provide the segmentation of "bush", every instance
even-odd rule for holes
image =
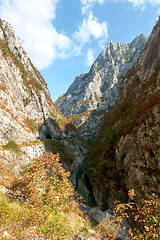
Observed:
[[[45,140],[45,146],[47,150],[52,152],[56,154],[59,153],[62,161],[70,165],[71,164],[73,163],[74,158],[70,151],[67,148],[61,141],[57,140],[49,139],[50,140]]]
[[[19,202],[9,203],[9,199],[1,202],[0,198],[0,213],[2,217],[0,230],[0,234],[5,227],[10,234],[15,236],[17,231],[18,237],[17,239],[31,239],[37,236],[42,236],[48,239],[69,239],[74,233],[77,234],[80,230],[84,223],[83,221],[82,214],[78,207],[78,203],[75,202],[75,192],[68,179],[68,173],[66,173],[59,162],[59,156],[47,153],[35,160],[32,164],[27,167],[27,169],[20,178],[12,183],[12,190],[14,190],[14,196],[17,196],[30,204],[27,205],[18,203]],[[31,236],[26,236],[34,225],[36,228],[32,232]],[[15,230],[12,226],[16,225]]]
[[[36,120],[30,119],[29,118],[25,118],[23,121],[26,126],[34,133],[37,131],[38,131],[38,125]]]
[[[120,213],[120,215],[126,218],[128,218],[129,221],[132,226],[132,230],[128,231],[130,232],[130,237],[135,240],[140,240],[138,239],[145,240],[156,240],[160,239],[160,202],[156,199],[155,195],[151,196],[146,196],[144,200],[143,199],[140,203],[136,203],[135,198],[136,195],[134,189],[133,189],[128,192],[129,197],[129,202],[124,204],[120,204],[119,202],[115,210],[115,214]]]
[[[8,192],[8,197],[3,193],[0,192],[0,239],[4,239],[4,231],[9,235],[8,239],[30,240],[31,239],[52,239],[57,240],[64,239],[62,240],[75,239],[92,239],[90,238],[98,239],[103,236],[105,240],[116,239],[117,228],[117,224],[108,218],[104,220],[102,224],[98,224],[94,231],[92,230],[90,222],[85,216],[79,208],[79,203],[82,205],[71,184],[68,179],[68,175],[62,167],[59,161],[59,155],[54,155],[51,153],[45,153],[44,155],[33,161],[33,163],[28,166],[20,177],[11,182]]]
[[[13,140],[10,141],[5,145],[2,147],[7,150],[11,150],[15,152],[15,153],[19,153],[20,151],[19,147],[15,141]]]

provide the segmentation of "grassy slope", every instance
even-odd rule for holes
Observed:
[[[75,201],[75,197],[78,199],[73,188],[68,180],[68,173],[66,173],[59,162],[59,156],[47,153],[37,159],[25,169],[19,177],[7,177],[7,171],[3,177],[8,180],[6,185],[3,180],[3,186],[7,187],[8,182],[10,186],[7,192],[7,196],[0,190],[0,239],[15,239],[19,240],[24,239],[37,239],[41,238],[46,239],[52,239],[56,240],[61,239],[74,239],[78,236],[84,239],[88,239],[92,236],[96,239],[103,234],[107,240],[116,238],[113,236],[117,231],[118,227],[110,221],[110,231],[102,225],[97,226],[95,229],[91,228],[90,222],[89,222],[84,214],[78,207],[77,201]],[[0,185],[2,185],[1,181]]]

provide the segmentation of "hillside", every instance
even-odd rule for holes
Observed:
[[[94,143],[88,155],[85,160],[87,171],[89,175],[93,189],[94,195],[98,203],[105,209],[113,205],[113,201],[116,197],[123,202],[126,198],[125,194],[129,189],[134,188],[140,197],[147,193],[150,194],[155,193],[159,198],[160,194],[160,121],[160,19],[152,31],[146,46],[137,62],[127,73],[122,82],[120,93],[111,114],[106,118],[101,129],[100,133]]]
[[[58,109],[52,101],[45,81],[38,71],[33,65],[24,50],[19,39],[10,24],[4,21],[0,21],[0,239],[51,239],[70,238],[74,239],[74,235],[79,234],[83,235],[83,228],[88,232],[89,226],[86,221],[75,200],[75,191],[68,178],[71,172],[70,180],[76,186],[76,176],[77,166],[82,162],[87,145],[80,139],[77,131],[66,118]],[[73,217],[74,221],[70,221]]]
[[[160,194],[160,89],[160,19],[152,32],[145,47],[146,39],[144,35],[137,36],[131,44],[109,43],[92,67],[89,73],[76,78],[77,79],[69,89],[70,93],[60,98],[58,102],[63,105],[69,99],[75,101],[75,96],[79,94],[85,99],[72,106],[68,111],[72,114],[70,118],[80,126],[80,133],[58,109],[52,101],[45,81],[27,56],[11,25],[4,21],[0,21],[0,239],[50,239],[57,240],[61,239],[68,240],[112,240],[117,239],[126,240],[129,228],[131,239],[158,239],[160,232],[159,201],[157,200]],[[92,206],[84,205],[81,197],[76,193],[75,188],[80,190],[95,201]],[[89,140],[95,137],[100,128],[100,132],[87,154],[88,144],[80,135]],[[121,201],[112,212],[115,198]],[[116,77],[120,73],[124,73],[130,69],[124,77]],[[148,199],[144,197],[146,193],[150,196],[154,193],[154,197]],[[74,110],[79,112],[79,108],[84,111],[74,116]],[[133,228],[126,222],[126,217],[131,220],[130,223]],[[122,214],[126,209],[125,220]],[[129,203],[121,203],[129,199]],[[135,196],[139,201],[133,201]],[[102,82],[97,86],[97,81]],[[122,226],[127,226],[126,231]],[[98,99],[98,91],[101,95]],[[92,133],[93,129],[98,131]]]
[[[56,103],[57,106],[62,112],[73,124],[79,128],[80,134],[88,140],[92,139],[96,135],[105,115],[108,110],[114,106],[116,99],[118,95],[121,82],[124,76],[137,60],[141,53],[146,43],[147,39],[143,33],[135,38],[132,42],[128,44],[113,42],[114,41],[109,42],[105,48],[100,54],[96,60],[93,64],[89,72],[77,76],[75,80],[64,95],[60,96]]]
[[[49,92],[45,81],[40,74],[35,68],[27,56],[22,47],[20,40],[16,35],[12,27],[7,23],[1,20],[0,29],[0,74],[1,78],[0,79],[1,113],[1,122],[0,141],[5,143],[9,139],[24,141],[38,138],[38,130],[41,125],[50,117],[54,118],[56,122],[59,122],[60,129],[64,130],[66,125],[69,124],[67,120],[56,107],[51,100]],[[46,134],[43,132],[44,136]]]
[[[0,21],[0,162],[3,168],[7,168],[14,172],[17,172],[34,159],[47,151],[55,153],[59,152],[62,157],[63,162],[72,168],[73,176],[73,182],[75,185],[75,176],[76,168],[82,161],[86,148],[80,138],[76,129],[59,110],[52,101],[45,81],[41,75],[32,63],[25,52],[19,39],[11,25],[4,21]]]
[[[20,40],[16,35],[11,25],[4,21],[0,21],[0,239],[58,239],[101,239],[114,239],[120,229],[115,225],[114,233],[108,229],[108,226],[100,224],[93,230],[86,214],[81,210],[82,206],[81,199],[75,191],[73,185],[76,186],[78,166],[82,163],[87,149],[87,145],[85,141],[79,137],[78,131],[75,128],[57,108],[52,101],[45,81],[38,71],[33,65],[22,47]]]

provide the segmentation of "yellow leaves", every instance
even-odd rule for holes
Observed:
[[[130,221],[132,218],[132,230],[129,231],[131,238],[135,240],[140,239],[151,240],[156,240],[160,239],[160,203],[155,197],[155,195],[151,196],[152,197],[146,196],[144,200],[142,199],[141,203],[137,203],[135,200],[135,192],[133,189],[129,191],[129,202],[125,204],[118,204],[116,208],[116,213],[119,213],[118,212],[123,216],[129,217]]]
[[[145,230],[148,232],[150,230],[148,226],[144,226]]]
[[[132,189],[128,191],[128,195],[130,199],[130,200],[134,200],[132,199],[136,196],[135,191],[136,190]]]
[[[68,179],[69,174],[65,172],[65,171],[62,167],[61,163],[59,163],[59,154],[54,155],[51,153],[46,153],[34,161],[29,167],[27,172],[23,176],[22,183],[23,181],[23,187],[21,190],[26,197],[30,199],[30,200],[34,206],[42,205],[42,209],[46,205],[53,210],[65,212],[70,210],[72,204],[72,210],[77,209],[77,204],[74,199],[74,190],[70,183]]]
[[[107,222],[104,222],[102,226],[96,232],[89,233],[90,223],[85,220],[84,215],[78,207],[78,203],[74,199],[78,199],[71,184],[68,179],[69,174],[64,170],[59,162],[59,155],[54,155],[50,153],[47,153],[37,159],[29,166],[23,175],[18,181],[21,183],[18,190],[23,199],[27,199],[27,204],[21,203],[17,200],[18,204],[18,208],[13,205],[13,201],[8,200],[7,204],[7,208],[9,207],[9,211],[6,208],[4,201],[0,201],[0,206],[2,204],[3,210],[7,210],[7,216],[5,215],[4,223],[0,224],[0,240],[1,238],[1,229],[7,227],[12,235],[21,240],[24,239],[52,239],[56,240],[63,239],[74,239],[78,236],[82,236],[83,239],[92,234],[97,234],[96,240],[104,233],[107,239],[117,239],[113,237],[114,233],[114,224],[112,233],[108,232]],[[15,182],[15,191],[16,189],[17,183]],[[12,205],[11,209],[9,206],[10,202]]]

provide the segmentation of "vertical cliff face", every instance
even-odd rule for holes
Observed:
[[[82,162],[85,150],[79,138],[77,131],[55,105],[52,101],[45,81],[38,71],[33,65],[24,50],[19,39],[11,25],[4,21],[0,21],[0,162],[4,166],[12,166],[16,169],[20,169],[22,165],[27,164],[32,159],[40,155],[46,151],[60,152],[62,156],[62,160],[65,160],[67,164],[72,164],[75,169],[77,165]],[[3,148],[2,144],[6,144],[11,140],[19,144],[19,148],[22,149],[21,154],[17,155],[13,150],[11,146],[11,152]],[[44,141],[42,142],[38,141],[36,145],[33,141],[38,139]]]
[[[130,44],[118,43],[111,41],[101,53],[90,69],[89,73],[84,73],[77,77],[66,93],[59,98],[56,102],[56,104],[61,111],[70,119],[72,123],[80,128],[80,132],[88,139],[87,134],[90,135],[87,131],[87,129],[92,130],[97,128],[99,122],[103,118],[104,114],[101,112],[105,112],[113,106],[118,95],[121,82],[124,76],[137,60],[145,45],[147,40],[144,34],[139,35]],[[96,110],[91,117],[91,121],[89,118],[93,110]]]
[[[97,201],[104,206],[107,207],[115,197],[122,200],[122,198],[127,190],[134,188],[140,196],[145,193],[153,193],[160,195],[160,141],[160,57],[160,19],[152,31],[146,46],[136,64],[128,72],[124,78],[116,104],[110,115],[105,120],[98,137],[86,160],[87,170],[89,174]]]
[[[68,123],[66,119],[60,112],[53,103],[51,99],[48,91],[47,86],[44,80],[40,74],[35,68],[27,56],[22,47],[20,40],[16,35],[12,27],[7,23],[1,20],[0,31],[0,109],[1,113],[0,130],[0,142],[4,142],[9,140],[9,139],[26,141],[38,137],[38,130],[41,125],[51,116],[56,121],[62,122],[58,125],[62,128]]]

